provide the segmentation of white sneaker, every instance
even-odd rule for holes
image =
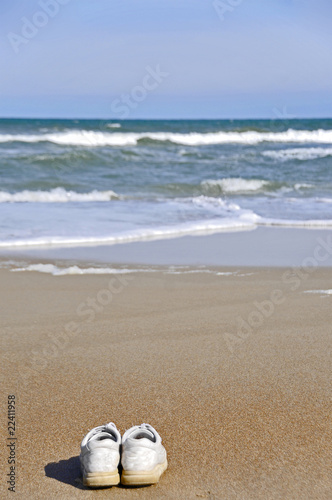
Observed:
[[[143,485],[154,484],[158,482],[161,475],[167,468],[167,457],[165,448],[161,443],[161,438],[155,429],[148,424],[142,424],[139,426],[135,426],[126,431],[122,438],[122,456],[121,461],[123,469],[121,479],[121,483],[125,485]]]
[[[80,456],[81,468],[83,476],[83,484],[90,487],[103,487],[117,485],[120,481],[118,467],[120,460],[120,452],[121,436],[114,423],[109,424],[92,429],[83,439],[81,445],[81,452]]]

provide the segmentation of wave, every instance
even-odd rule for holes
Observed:
[[[235,193],[256,192],[261,190],[271,184],[267,181],[263,180],[255,179],[250,180],[241,178],[224,178],[222,179],[215,179],[217,180],[209,179],[201,182],[202,188],[206,190],[214,190],[216,189],[224,193]]]
[[[288,149],[276,151],[264,151],[262,154],[265,156],[275,159],[283,161],[294,160],[302,160],[300,161],[312,160],[332,156],[332,148],[300,148]]]
[[[240,273],[239,271],[223,272],[213,269],[208,269],[203,266],[197,269],[186,266],[169,266],[166,270],[159,267],[154,267],[124,268],[95,267],[83,268],[76,265],[68,267],[59,267],[53,264],[43,264],[45,263],[25,265],[22,267],[12,267],[16,263],[10,262],[11,272],[38,272],[48,274],[55,276],[78,275],[107,275],[122,274],[163,272],[165,274],[190,274],[203,273],[212,274],[218,276],[235,276],[240,277],[253,275],[255,273]],[[8,267],[8,265],[4,265],[1,263],[0,267]]]
[[[107,125],[106,123],[106,128],[121,128],[121,124],[117,123],[108,123]]]
[[[294,228],[318,229],[328,228],[332,229],[332,220],[328,219],[324,220],[313,219],[313,220],[286,220],[279,219],[281,220],[275,219],[277,220],[271,219],[262,219],[258,225],[265,226],[291,227]]]
[[[21,142],[30,143],[49,142],[65,146],[99,147],[104,146],[119,146],[136,145],[140,134],[122,133],[111,133],[78,130],[74,131],[71,131],[55,133],[34,135],[32,134],[19,134],[15,135],[5,134],[0,134],[0,143],[11,142]]]
[[[253,214],[252,219],[249,215],[237,218],[233,218],[195,222],[196,223],[185,223],[170,227],[162,227],[150,228],[106,236],[78,237],[70,237],[48,236],[30,239],[21,239],[0,241],[0,248],[61,247],[73,247],[86,246],[109,245],[128,243],[134,242],[160,240],[191,235],[206,235],[226,231],[243,230],[255,228],[257,215]]]
[[[329,289],[325,290],[309,290],[302,292],[305,293],[317,294],[324,295],[332,295],[332,289]]]
[[[201,186],[204,192],[214,194],[218,194],[222,193],[227,194],[256,194],[261,192],[263,193],[275,191],[284,193],[286,192],[306,190],[315,188],[314,184],[304,183],[296,183],[293,185],[288,185],[273,181],[268,181],[260,179],[227,178],[221,179],[209,179],[201,182]]]
[[[253,131],[235,132],[229,132],[195,133],[148,132],[140,133],[122,133],[120,132],[108,133],[96,131],[74,130],[56,133],[40,134],[36,135],[32,134],[19,134],[15,135],[7,134],[0,134],[0,143],[13,142],[24,142],[28,143],[45,142],[49,142],[65,146],[99,147],[106,146],[133,146],[137,145],[139,141],[148,140],[165,142],[166,141],[181,145],[191,146],[225,144],[232,144],[230,143],[253,145],[263,142],[286,143],[307,143],[332,144],[332,130],[325,130],[321,129],[312,131],[304,130],[296,130],[290,129],[283,132],[257,132]]]
[[[315,198],[315,201],[319,203],[324,203],[331,204],[332,202],[332,198]]]
[[[314,185],[306,183],[297,183],[294,185],[294,189],[296,190],[311,189],[315,187]]]
[[[195,206],[210,209],[218,209],[218,213],[221,214],[223,209],[225,215],[230,215],[231,212],[236,213],[237,216],[241,215],[242,216],[250,214],[251,215],[255,215],[252,211],[243,209],[238,205],[234,203],[227,202],[220,198],[216,198],[203,195],[199,195],[191,198],[178,199],[179,202],[186,203],[194,204]]]
[[[254,275],[256,273],[241,273],[238,271],[231,271],[223,272],[215,270],[207,269],[191,269],[187,270],[170,267],[166,274],[197,274],[202,273],[213,274],[217,276],[231,276],[242,277]]]
[[[79,247],[105,245],[110,245],[157,240],[163,240],[185,236],[206,235],[224,232],[251,230],[255,229],[259,226],[280,227],[288,227],[312,229],[325,228],[332,229],[332,220],[293,220],[269,219],[261,217],[251,211],[247,211],[238,217],[228,217],[190,223],[184,223],[169,227],[159,227],[136,230],[106,236],[74,237],[47,236],[30,239],[26,239],[6,240],[0,241],[0,248],[7,248],[60,247]]]
[[[119,199],[119,197],[114,191],[97,191],[95,190],[88,193],[79,193],[72,191],[67,191],[63,188],[59,187],[48,191],[33,191],[25,190],[20,192],[12,193],[0,191],[0,203],[24,203],[28,202],[39,203],[56,203],[79,202],[106,202],[115,199]]]
[[[76,265],[65,268],[59,268],[58,266],[51,264],[33,264],[25,267],[11,269],[12,272],[34,271],[44,273],[51,274],[55,276],[72,275],[88,275],[95,274],[99,275],[112,274],[122,274],[126,273],[139,272],[139,269],[128,269],[108,268],[104,268],[100,267],[96,268],[92,267],[88,268],[81,268]]]

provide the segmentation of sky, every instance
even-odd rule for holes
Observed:
[[[0,0],[0,117],[153,119],[210,118],[276,118],[332,117],[332,32],[331,28],[332,0]]]

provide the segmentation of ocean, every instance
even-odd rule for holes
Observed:
[[[319,228],[332,228],[332,120],[197,120],[156,121],[144,120],[131,121],[99,120],[18,120],[0,119],[0,247],[5,249],[109,244],[231,231],[242,231],[261,226]]]

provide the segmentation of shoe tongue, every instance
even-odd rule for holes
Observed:
[[[97,440],[111,439],[116,442],[116,436],[109,432],[101,432],[97,434],[95,434],[92,438],[92,439]]]
[[[132,437],[135,439],[139,439],[146,438],[154,442],[155,442],[155,437],[153,433],[147,428],[142,426],[133,432]]]
[[[101,429],[96,432],[93,436],[91,436],[90,440],[99,441],[107,439],[111,439],[116,442],[117,442],[117,437],[113,427],[109,424],[105,426],[98,429]]]

